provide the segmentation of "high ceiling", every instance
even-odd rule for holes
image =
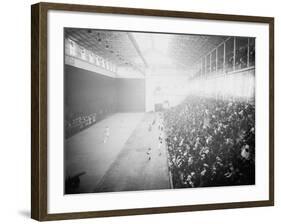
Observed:
[[[150,68],[163,68],[163,67],[171,69],[191,69],[195,62],[223,41],[227,37],[219,36],[187,35],[177,34],[148,33],[136,32],[110,31],[85,29],[67,28],[65,31],[66,38],[70,38],[78,44],[89,50],[91,50],[96,54],[113,62],[118,66],[130,66],[144,72]]]

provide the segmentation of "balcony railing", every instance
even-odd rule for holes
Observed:
[[[206,55],[202,56],[196,64],[192,78],[206,78],[210,76],[221,74],[226,74],[236,72],[247,69],[251,68],[255,68],[255,38],[245,37],[229,37],[224,41],[209,52]]]

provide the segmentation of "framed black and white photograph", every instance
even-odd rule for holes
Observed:
[[[32,6],[32,218],[39,220],[51,220],[192,211],[244,207],[273,206],[274,201],[274,19],[270,17],[261,17],[140,9],[48,3],[39,3]]]

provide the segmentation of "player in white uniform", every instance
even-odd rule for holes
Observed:
[[[108,140],[110,135],[110,131],[108,126],[106,126],[104,133],[104,138],[103,143],[106,143]]]

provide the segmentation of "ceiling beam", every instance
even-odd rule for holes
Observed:
[[[127,34],[129,38],[136,50],[138,55],[139,55],[143,62],[146,68],[148,67],[148,64],[142,54],[137,43],[132,34],[127,32]]]

